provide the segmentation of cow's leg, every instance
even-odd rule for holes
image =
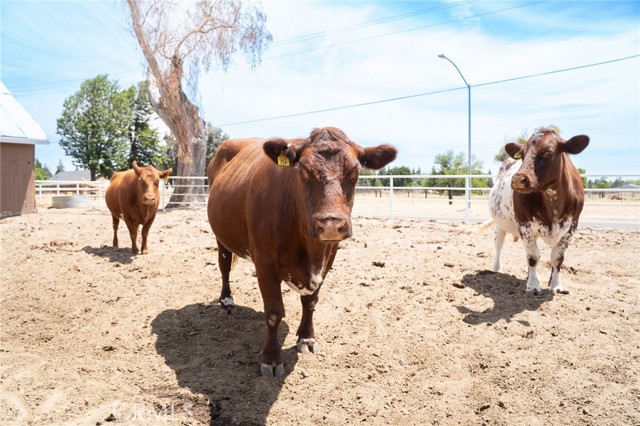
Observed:
[[[313,324],[313,313],[319,298],[319,288],[313,294],[301,296],[302,310],[302,318],[296,334],[298,336],[297,345],[297,350],[303,353],[307,353],[311,352],[315,353],[319,353],[319,346],[315,339]]]
[[[521,227],[520,232],[526,252],[526,256],[529,268],[529,272],[526,287],[526,292],[528,293],[539,294],[541,291],[539,279],[537,272],[537,266],[540,257],[540,253],[537,245],[536,238],[533,234],[531,227]]]
[[[559,242],[554,246],[551,252],[552,271],[549,282],[549,289],[553,292],[564,292],[564,289],[561,283],[559,273],[564,260],[564,253],[568,245],[571,238],[571,234],[567,234],[561,238]]]
[[[254,260],[259,286],[263,299],[265,320],[267,324],[267,336],[262,353],[261,370],[262,375],[268,377],[284,377],[284,368],[281,357],[281,349],[278,337],[278,331],[280,323],[285,314],[283,301],[280,286],[280,280],[277,275],[270,266],[261,265],[260,260]]]
[[[141,235],[141,253],[143,254],[148,253],[147,240],[148,234],[151,226],[154,221],[155,217],[152,217],[151,219],[142,226]]]
[[[230,285],[230,272],[232,267],[233,253],[218,241],[217,240],[218,250],[218,261],[219,267],[222,277],[222,287],[219,302],[223,308],[231,309],[234,305],[234,301],[231,294]]]
[[[495,255],[493,267],[493,272],[501,272],[501,252],[505,239],[506,233],[507,232],[497,226],[494,229],[494,237]]]
[[[118,248],[118,242],[117,233],[120,219],[118,217],[114,216],[112,216],[113,228],[114,233],[113,242],[113,247]]]
[[[124,218],[125,224],[126,224],[129,231],[132,246],[131,247],[131,253],[134,254],[138,254],[137,241],[137,236],[138,226],[136,225],[129,219],[125,216]]]

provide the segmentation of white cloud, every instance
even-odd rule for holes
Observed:
[[[230,136],[305,136],[314,127],[332,125],[340,127],[361,144],[393,143],[401,150],[396,164],[430,170],[434,155],[449,149],[467,152],[467,91],[454,67],[436,56],[442,52],[454,61],[472,85],[566,68],[637,54],[640,49],[637,21],[617,9],[633,7],[626,3],[577,2],[569,6],[563,2],[548,2],[485,16],[476,15],[521,4],[502,2],[476,2],[346,31],[340,30],[361,23],[445,4],[431,3],[365,2],[304,2],[266,1],[267,25],[274,36],[274,45],[264,54],[264,62],[253,71],[239,55],[227,73],[211,72],[201,77],[199,99],[206,120],[218,124],[259,119],[455,88],[464,89],[368,106],[223,127]],[[587,132],[593,142],[575,161],[590,171],[605,173],[640,173],[640,87],[640,60],[636,58],[622,62],[499,84],[472,88],[472,152],[494,171],[493,156],[506,137],[517,136],[540,125],[556,123],[566,136]],[[105,15],[103,5],[88,15],[89,6],[71,18],[88,22],[102,16],[101,24],[78,28],[65,23],[64,15],[48,20],[30,16],[23,31],[39,34],[36,52],[26,49],[21,55],[37,57],[32,73],[50,69],[52,87],[60,87],[62,81],[95,77],[98,72],[106,72],[127,85],[142,77],[141,56],[126,29],[126,10],[120,3],[110,17]],[[50,136],[60,112],[62,100],[77,90],[78,86],[65,88],[66,92],[26,100],[36,111],[30,110]],[[300,43],[282,43],[297,36],[327,33]],[[3,57],[3,73],[17,74],[20,69],[8,67]],[[64,60],[56,60],[57,49],[70,51],[61,55]],[[471,19],[441,24],[462,17]],[[403,32],[420,26],[424,29]]]
[[[268,59],[255,71],[239,66],[229,75],[214,74],[202,80],[204,110],[209,120],[217,124],[258,119],[367,102],[464,86],[463,81],[452,65],[436,56],[443,52],[454,61],[472,85],[557,70],[621,57],[637,51],[638,37],[635,27],[606,36],[586,36],[544,37],[533,40],[508,38],[485,34],[474,27],[467,29],[436,27],[278,59]],[[494,170],[492,159],[506,136],[519,136],[523,130],[553,123],[558,125],[567,137],[575,133],[593,133],[591,147],[581,156],[590,169],[606,172],[622,166],[628,173],[640,171],[633,159],[638,157],[637,137],[640,131],[637,122],[619,124],[620,119],[632,120],[639,108],[638,58],[624,62],[481,87],[472,88],[472,153]],[[430,170],[434,155],[448,149],[467,151],[467,89],[406,100],[301,116],[229,126],[224,130],[233,136],[255,135],[295,137],[307,134],[311,128],[326,125],[340,126],[355,139],[365,143],[391,142],[401,148],[397,163]],[[624,127],[628,134],[622,138],[629,160],[608,165],[600,164],[601,150],[597,148],[599,139],[616,132],[615,127]],[[336,26],[324,26],[311,19],[298,24],[290,19],[286,34],[298,34]],[[359,9],[349,16],[350,9],[343,9],[339,12],[340,24],[361,22],[366,18]],[[321,12],[306,14],[308,19],[317,16],[326,25]]]

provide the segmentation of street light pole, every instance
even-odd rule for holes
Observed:
[[[455,63],[450,59],[443,54],[437,56],[450,62],[455,68],[463,80],[468,90],[468,171],[465,182],[465,196],[466,200],[465,217],[465,222],[469,224],[470,197],[471,177],[471,85],[467,81]]]

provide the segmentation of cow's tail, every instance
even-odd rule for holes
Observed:
[[[234,253],[233,252],[232,257],[231,268],[229,269],[233,270],[235,267],[238,261],[238,256]]]
[[[483,223],[476,229],[476,233],[483,233],[494,224],[494,220],[492,219],[489,220]]]

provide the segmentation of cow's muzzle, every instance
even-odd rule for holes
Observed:
[[[512,178],[511,186],[513,190],[524,193],[528,193],[533,191],[531,180],[525,174],[521,173],[516,173]]]
[[[314,225],[314,234],[319,240],[326,241],[340,241],[350,237],[352,233],[350,217],[346,216],[330,215],[325,215],[316,218]]]
[[[150,196],[144,196],[142,200],[142,202],[143,204],[152,206],[155,205],[156,201],[156,196],[154,195]]]

